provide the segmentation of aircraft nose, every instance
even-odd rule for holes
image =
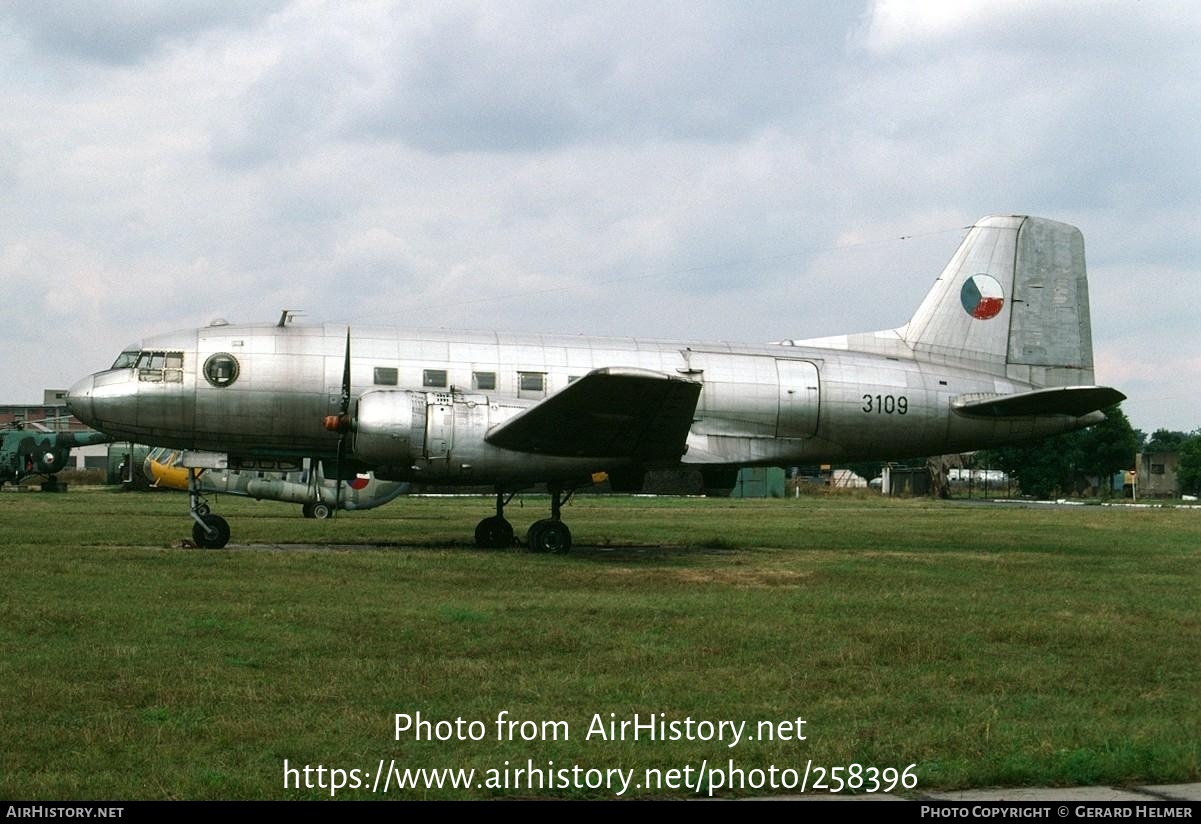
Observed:
[[[75,417],[86,424],[92,425],[94,419],[93,408],[94,376],[87,376],[70,387],[66,400],[68,408]]]

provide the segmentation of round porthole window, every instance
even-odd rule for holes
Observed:
[[[225,353],[219,353],[211,356],[206,360],[203,369],[205,377],[210,384],[216,387],[226,387],[235,382],[239,374],[239,366],[237,361],[232,355]]]

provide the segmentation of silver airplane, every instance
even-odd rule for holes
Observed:
[[[495,487],[495,513],[479,522],[474,535],[478,546],[511,546],[515,535],[503,509],[516,491],[545,481],[551,494],[550,517],[532,524],[526,538],[532,552],[567,551],[572,539],[560,509],[572,492],[606,472],[618,491],[636,489],[648,468],[699,468],[709,487],[732,481],[737,468],[906,458],[995,447],[1080,428],[1105,420],[1101,410],[1125,399],[1116,389],[1095,386],[1083,238],[1072,225],[1027,216],[990,216],[975,223],[907,325],[885,331],[755,345],[725,343],[357,327],[297,324],[286,310],[277,324],[231,325],[219,320],[208,327],[147,338],[126,348],[111,367],[83,379],[70,389],[68,403],[77,418],[114,437],[190,450],[185,467],[249,467],[312,456],[323,460],[328,475],[342,479],[370,469],[382,480]],[[194,493],[191,513],[198,546],[224,547],[230,528],[220,516],[198,512]]]

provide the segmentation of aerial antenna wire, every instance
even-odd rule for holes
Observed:
[[[838,245],[821,249],[800,251],[658,271],[636,275],[589,282],[587,286],[603,286],[627,283],[723,269],[826,253],[969,230],[973,225],[969,225],[881,239]],[[352,316],[349,320],[358,321],[363,319],[403,314],[419,310],[445,309],[475,304],[523,298],[576,290],[580,288],[580,283],[441,303],[409,305],[402,309]]]

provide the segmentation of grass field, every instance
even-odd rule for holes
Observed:
[[[743,770],[851,765],[912,770],[923,788],[1197,781],[1201,749],[1201,511],[1013,507],[814,497],[792,500],[578,498],[563,513],[581,547],[565,557],[476,549],[469,542],[474,523],[490,511],[488,499],[403,499],[377,510],[317,523],[299,518],[298,506],[222,498],[215,509],[231,521],[233,547],[218,551],[174,548],[190,532],[183,495],[74,490],[64,495],[0,493],[0,798],[328,798],[329,790],[284,788],[284,763],[375,771],[380,760],[404,768],[549,767],[646,771],[733,762]],[[584,738],[594,717],[714,721],[806,721],[804,741],[610,741]],[[483,741],[419,741],[394,734],[394,714],[419,712],[426,719],[482,721]],[[614,797],[610,789],[528,789],[524,787],[390,791],[388,797]],[[503,710],[514,720],[567,721],[569,740],[497,740],[495,718]],[[530,496],[507,511],[519,532],[545,513],[546,499]],[[630,788],[627,796],[687,796],[689,790]],[[380,798],[365,789],[343,789],[337,798]]]

